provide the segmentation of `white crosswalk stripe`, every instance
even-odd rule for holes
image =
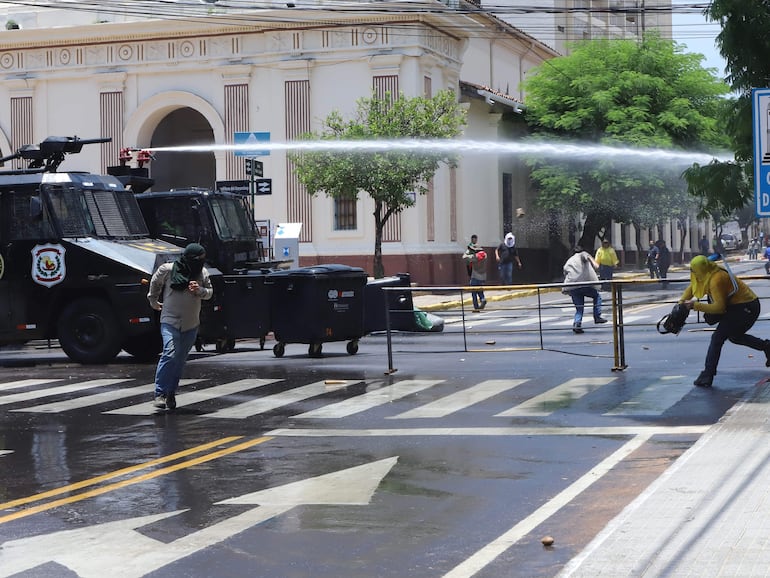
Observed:
[[[535,325],[541,322],[544,323],[548,323],[554,320],[561,319],[560,317],[552,316],[543,316],[542,318],[534,317],[528,317],[514,321],[509,322],[505,322],[501,324],[504,327],[518,327],[531,325]]]
[[[0,385],[0,391],[6,391],[14,389],[21,389],[34,386],[41,385],[58,382],[63,380],[57,379],[24,379],[26,380],[21,380],[9,382]]]
[[[212,418],[243,419],[267,412],[277,408],[295,403],[324,394],[339,388],[330,386],[326,381],[319,381],[311,384],[294,388],[274,395],[263,397],[245,402],[229,408],[224,408],[205,416]],[[358,381],[345,382],[344,387],[348,387],[362,382]]]
[[[199,390],[187,392],[182,391],[178,393],[178,403],[183,403],[187,406],[215,399],[221,397],[238,393],[271,384],[282,380],[270,379],[251,378],[228,383]],[[157,411],[152,402],[152,401],[104,412],[108,414],[129,415],[152,415]]]
[[[666,376],[646,387],[638,394],[602,415],[614,416],[621,415],[661,415],[669,408],[678,402],[693,390],[692,381],[692,376],[680,376]]]
[[[549,415],[558,409],[562,409],[568,407],[578,399],[591,392],[614,381],[615,377],[595,377],[591,378],[574,378],[567,381],[506,411],[496,414],[500,417],[523,416],[545,416]]]
[[[46,389],[37,389],[30,391],[11,394],[0,398],[0,405],[6,405],[19,402],[27,401],[64,394],[74,393],[93,388],[117,384],[122,382],[129,381],[125,379],[99,379],[58,386]]]
[[[445,380],[404,380],[394,384],[372,389],[376,384],[369,384],[370,390],[365,393],[349,399],[294,416],[296,418],[323,418],[328,419],[345,417],[368,410],[426,389]]]
[[[505,317],[495,314],[494,310],[487,311],[485,317],[478,317],[476,313],[465,317],[466,325],[477,324],[490,324],[496,321],[500,327],[515,327],[535,325],[541,322],[545,325],[549,324],[559,326],[568,325],[572,323],[575,311],[574,306],[561,308],[559,314],[547,313],[539,317],[535,314],[519,316],[515,316],[508,322]],[[623,323],[628,324],[640,321],[657,321],[661,316],[654,314],[625,314]],[[585,307],[584,321],[590,322],[592,313],[590,300]],[[445,324],[462,324],[462,317],[445,317]],[[603,316],[611,321],[611,312],[606,306],[603,310]],[[770,319],[770,313],[766,316]]]
[[[283,381],[279,379],[247,378],[188,391],[190,385],[208,381],[203,379],[182,379],[178,400],[180,407],[200,406],[200,417],[218,419],[244,419],[315,398],[319,398],[314,409],[290,416],[303,419],[340,419],[388,405],[392,402],[437,386],[447,386],[448,393],[438,389],[428,402],[415,397],[410,409],[398,412],[390,409],[383,419],[439,419],[455,414],[526,384],[532,384],[532,378],[483,380],[471,385],[457,386],[440,379],[407,379],[389,383],[383,380],[365,382],[361,380],[323,380],[258,396],[256,389]],[[104,409],[103,414],[131,416],[149,416],[158,412],[151,402],[153,383],[125,386],[129,379],[100,379],[64,384],[59,379],[43,380],[28,379],[0,383],[0,406],[18,404],[24,407],[8,408],[12,412],[52,414],[105,405],[142,396],[147,400],[113,409]],[[497,414],[493,417],[546,417],[559,410],[568,410],[585,396],[616,381],[617,377],[573,377]],[[622,399],[601,415],[609,417],[617,416],[662,415],[692,392],[691,376],[670,375],[656,378],[630,398]],[[345,399],[323,397],[334,391],[341,392]],[[64,398],[43,403],[33,403],[39,400],[57,396]],[[217,408],[206,408],[206,402],[217,401]],[[252,392],[238,397],[242,392]]]
[[[76,398],[18,409],[11,410],[15,412],[40,413],[58,413],[71,410],[94,406],[120,399],[131,397],[140,396],[151,397],[153,393],[154,383],[149,383],[142,385],[123,389],[107,391]],[[180,381],[180,385],[184,386],[201,381],[197,379],[185,379]]]
[[[486,380],[474,386],[459,391],[432,402],[391,417],[391,419],[424,418],[436,418],[445,416],[458,411],[516,387],[528,381],[527,379],[497,379],[493,380]]]

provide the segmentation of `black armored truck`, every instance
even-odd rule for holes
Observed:
[[[64,352],[74,361],[85,364],[109,363],[122,350],[142,360],[152,359],[161,350],[157,315],[149,306],[146,296],[150,277],[159,265],[178,256],[182,250],[173,244],[151,238],[133,191],[126,188],[121,180],[113,176],[71,171],[56,172],[66,155],[81,152],[83,145],[107,142],[111,139],[81,139],[77,137],[50,137],[36,145],[27,145],[0,160],[3,164],[16,158],[26,162],[28,167],[0,171],[0,345],[22,344],[31,340],[57,339]]]

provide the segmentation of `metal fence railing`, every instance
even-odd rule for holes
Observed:
[[[657,332],[657,322],[662,314],[652,319],[639,313],[664,305],[666,314],[678,300],[690,280],[689,276],[661,279],[618,279],[601,282],[609,285],[609,292],[602,292],[604,316],[608,318],[612,338],[590,342],[593,347],[586,353],[585,348],[570,350],[551,337],[557,334],[572,331],[574,306],[569,295],[561,292],[566,287],[586,286],[586,283],[560,283],[502,286],[382,287],[384,291],[411,292],[416,309],[429,313],[438,313],[444,323],[440,352],[489,352],[546,350],[612,359],[612,371],[621,371],[627,368],[626,349],[626,328],[641,328]],[[389,304],[392,300],[385,298],[385,313],[388,365],[388,373],[394,372],[394,345],[402,341],[406,350],[430,353],[414,334],[393,329],[392,319],[394,315],[404,315],[403,309],[394,309]],[[472,311],[471,292],[483,290],[492,305],[479,314]],[[688,325],[698,324],[701,331],[708,328],[700,314],[694,311],[688,319]],[[586,298],[584,318],[590,331],[592,312],[592,299]],[[739,276],[743,280],[768,280],[766,276]],[[609,349],[595,352],[604,345]]]

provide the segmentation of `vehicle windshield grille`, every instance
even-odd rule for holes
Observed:
[[[137,238],[149,236],[145,223],[133,194],[129,191],[121,190],[83,189],[72,186],[53,185],[48,187],[53,217],[57,222],[64,237],[77,237],[94,236],[102,238]]]
[[[135,199],[130,192],[120,191],[86,190],[84,194],[89,213],[94,223],[96,234],[100,237],[133,237],[140,236],[145,237],[149,235]]]

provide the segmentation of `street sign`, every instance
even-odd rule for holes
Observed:
[[[753,134],[755,197],[756,216],[761,217],[770,217],[770,89],[752,89]]]
[[[249,180],[225,180],[223,181],[216,181],[216,187],[219,191],[244,195],[244,196],[249,194]]]
[[[270,132],[235,132],[233,141],[237,148],[234,152],[235,156],[247,157],[270,156],[270,151],[266,149],[261,149],[257,148],[260,143],[270,142]]]
[[[272,178],[261,178],[259,179],[255,179],[255,195],[272,195]]]

